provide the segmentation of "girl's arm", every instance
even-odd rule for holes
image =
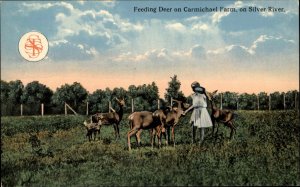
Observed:
[[[193,104],[192,106],[191,106],[186,110],[184,111],[183,115],[184,115],[194,108]]]

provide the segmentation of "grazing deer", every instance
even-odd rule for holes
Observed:
[[[214,102],[214,97],[218,90],[215,90],[215,91],[211,93],[207,92],[207,94],[211,104],[211,111],[212,109],[211,117],[213,125],[212,135],[214,135],[214,131],[216,124],[218,124],[218,122],[223,123],[223,124],[231,129],[230,138],[231,140],[233,136],[233,133],[236,133],[236,127],[234,126],[234,122],[233,122],[235,114],[232,111],[224,109],[220,110],[222,109],[217,108]],[[216,133],[217,135],[218,129],[218,125]]]
[[[159,116],[155,113],[153,113],[149,111],[142,111],[138,112],[135,112],[130,115],[128,117],[131,129],[127,134],[128,142],[128,146],[129,152],[131,149],[131,140],[130,142],[131,136],[135,135],[136,137],[136,141],[138,146],[140,146],[140,135],[142,131],[143,130],[148,129],[152,129],[162,124],[162,120],[160,117],[164,118],[163,116]],[[160,141],[160,134],[157,134],[159,139],[159,145],[161,144]],[[152,148],[153,146],[153,141],[151,141],[152,143]]]
[[[92,115],[92,121],[93,123],[97,123],[99,125],[99,129],[98,132],[100,136],[100,129],[102,125],[109,125],[113,124],[115,132],[115,136],[116,138],[120,138],[119,130],[119,126],[121,119],[122,121],[123,113],[123,107],[125,106],[125,102],[124,99],[121,99],[115,98],[119,106],[119,110],[108,113],[99,113]]]

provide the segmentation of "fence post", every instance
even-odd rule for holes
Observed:
[[[271,111],[271,94],[269,94],[269,111]]]
[[[221,93],[220,106],[221,111],[223,107],[222,105],[222,101],[223,97],[222,99],[223,95],[222,97],[223,94]]]
[[[158,111],[160,108],[160,102],[159,98],[157,102],[158,106]]]
[[[132,97],[131,101],[131,105],[132,113],[134,112],[134,99]]]
[[[22,117],[23,115],[23,104],[21,104],[20,109],[20,113]]]
[[[111,111],[111,101],[109,101],[109,114]]]
[[[286,108],[286,102],[285,93],[283,93],[283,101],[284,111]]]
[[[173,105],[173,98],[171,96],[171,109]]]
[[[257,95],[257,109],[259,110],[260,109],[259,106],[259,95]]]
[[[67,115],[67,106],[65,101],[64,105],[65,111],[65,115]]]
[[[41,103],[41,115],[44,116],[44,105],[45,104]]]
[[[67,107],[76,115],[77,115],[76,111],[69,105],[66,103],[65,102],[66,110],[67,112]]]
[[[297,92],[295,92],[295,110],[297,110]]]
[[[89,102],[87,100],[86,110],[86,114],[88,117],[89,113]]]

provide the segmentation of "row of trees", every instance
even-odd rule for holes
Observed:
[[[81,114],[86,114],[88,102],[88,110],[90,114],[98,112],[107,112],[109,107],[110,100],[113,108],[118,109],[114,98],[124,98],[126,102],[126,106],[125,111],[130,112],[133,99],[134,99],[134,111],[146,110],[155,111],[158,107],[158,99],[161,107],[169,105],[171,98],[182,100],[187,102],[191,102],[191,98],[185,96],[180,89],[181,84],[176,75],[171,78],[163,98],[159,98],[159,93],[158,88],[155,82],[136,86],[131,84],[126,91],[123,87],[111,89],[107,88],[103,90],[99,89],[90,94],[79,82],[63,85],[54,92],[46,86],[36,81],[30,82],[25,87],[20,80],[12,81],[8,82],[1,80],[1,115],[20,115],[20,105],[23,104],[23,114],[28,115],[35,115],[40,114],[40,107],[43,102],[44,106],[44,114],[64,114],[64,103],[68,104],[76,111]],[[258,109],[265,110],[270,108],[274,109],[295,109],[298,101],[297,95],[298,91],[295,90],[284,93],[276,92],[269,94],[262,92],[257,95],[245,93],[241,94],[230,92],[219,93],[216,97],[216,103],[219,107],[231,109],[238,109],[251,110]],[[270,106],[270,95],[272,100]]]

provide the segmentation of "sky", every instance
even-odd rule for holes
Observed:
[[[240,93],[251,93],[299,90],[299,0],[236,1],[226,0],[178,1],[25,1],[1,1],[1,80],[9,81],[20,80],[25,84],[36,80],[54,90],[66,83],[78,82],[91,93],[98,89],[121,87],[127,89],[131,85],[137,85],[150,84],[154,81],[159,86],[159,94],[163,96],[171,78],[176,74],[181,84],[181,89],[186,96],[192,93],[190,85],[193,81],[197,81],[208,90],[230,91]],[[43,33],[49,41],[49,50],[46,58],[38,62],[29,62],[22,58],[18,50],[18,43],[23,34],[34,30]],[[284,8],[284,12],[267,11],[263,12],[250,12],[248,7],[265,8],[271,7]],[[185,12],[183,7],[196,8],[218,8],[218,12]],[[235,8],[237,12],[228,12],[220,11],[220,7]],[[156,7],[156,11],[140,12],[134,11],[135,7],[149,10]],[[160,12],[158,7],[172,8],[171,12]],[[175,9],[181,9],[181,12],[175,12]]]

